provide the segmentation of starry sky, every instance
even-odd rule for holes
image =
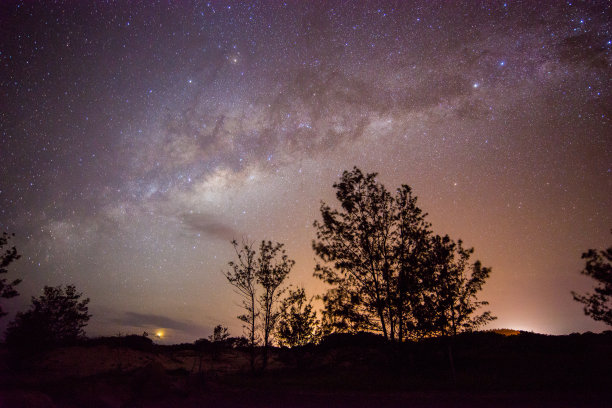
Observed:
[[[0,9],[0,230],[16,233],[14,242],[23,258],[12,265],[8,277],[22,277],[21,296],[5,303],[10,311],[23,310],[44,285],[73,284],[91,299],[88,335],[138,334],[164,328],[167,342],[191,341],[209,335],[216,324],[227,325],[233,335],[241,335],[239,299],[221,273],[233,257],[231,238],[282,241],[296,263],[289,283],[305,286],[310,295],[323,293],[325,286],[311,275],[316,259],[311,247],[321,200],[336,206],[333,184],[344,170],[357,166],[365,172],[379,172],[379,180],[392,190],[403,183],[411,185],[435,232],[463,240],[493,272],[481,295],[497,318],[488,328],[513,328],[553,334],[602,330],[606,327],[587,318],[569,292],[591,290],[594,282],[580,274],[584,250],[610,246],[612,222],[612,49],[611,4],[606,1],[367,1],[295,1],[252,2],[182,1],[1,2]]]

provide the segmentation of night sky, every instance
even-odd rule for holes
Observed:
[[[227,324],[232,335],[241,335],[239,299],[221,273],[233,257],[231,238],[282,241],[296,263],[289,283],[305,286],[310,295],[323,293],[325,286],[312,276],[315,259],[311,244],[321,199],[336,207],[334,184],[342,173],[356,165],[365,172],[379,172],[379,180],[392,190],[404,183],[411,186],[435,231],[475,247],[475,257],[494,270],[481,296],[498,318],[488,328],[511,328],[558,334],[606,328],[586,317],[569,292],[590,290],[595,282],[579,274],[585,262],[579,256],[589,248],[607,248],[612,238],[612,7],[608,1],[493,1],[303,2],[287,2],[53,2],[3,2],[0,6],[0,230],[16,233],[14,242],[23,258],[11,265],[8,278],[22,277],[21,296],[5,303],[10,311],[23,310],[44,285],[73,284],[91,299],[88,335],[139,334],[164,328],[167,342],[191,341],[209,335],[214,324]],[[13,315],[0,321],[2,329]]]

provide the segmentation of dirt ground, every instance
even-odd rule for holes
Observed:
[[[597,361],[588,354],[583,354],[573,342],[574,352],[568,360],[563,344],[541,358],[543,351],[519,344],[517,356],[503,350],[499,342],[489,348],[496,353],[487,355],[486,347],[473,345],[457,353],[458,369],[456,378],[452,380],[442,353],[414,353],[405,358],[411,369],[398,371],[389,361],[389,355],[376,347],[353,347],[344,345],[298,354],[290,350],[276,350],[271,353],[269,365],[265,372],[251,373],[248,350],[230,349],[214,352],[198,352],[192,349],[176,349],[159,347],[143,350],[105,345],[91,345],[60,348],[33,358],[16,368],[12,365],[7,351],[0,348],[0,407],[86,407],[99,408],[151,407],[377,407],[612,407],[612,390],[605,385],[612,376],[604,357]],[[599,342],[599,347],[606,351],[610,350],[607,342]],[[475,349],[480,351],[481,359],[470,357]],[[541,350],[552,350],[548,344],[542,344]],[[590,347],[586,349],[602,352],[595,347]],[[607,378],[600,376],[607,371]],[[592,378],[586,374],[590,369]]]

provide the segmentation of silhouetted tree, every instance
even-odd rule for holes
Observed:
[[[316,312],[307,297],[304,288],[299,288],[295,290],[289,290],[287,297],[281,302],[279,321],[277,332],[278,345],[290,347],[301,346],[312,343],[317,343],[320,336],[319,323],[316,316]]]
[[[256,330],[256,320],[259,313],[256,302],[256,268],[257,266],[256,253],[252,248],[253,244],[244,241],[241,248],[235,239],[232,242],[238,260],[229,262],[230,270],[223,272],[231,285],[235,287],[238,293],[242,298],[242,306],[246,313],[237,317],[243,322],[247,337],[249,341],[251,370],[255,371],[255,347],[257,343]]]
[[[258,252],[252,248],[253,244],[244,243],[240,250],[235,239],[232,243],[239,261],[228,263],[231,269],[225,272],[225,276],[243,298],[243,307],[247,313],[238,317],[245,323],[245,329],[250,340],[251,354],[251,367],[254,371],[255,361],[255,345],[257,344],[256,323],[261,314],[261,325],[263,345],[263,369],[267,366],[268,351],[278,318],[277,303],[283,292],[281,286],[289,273],[295,262],[288,257],[282,243],[274,243],[270,241],[261,241]],[[257,285],[261,287],[261,293],[258,297]]]
[[[225,340],[225,342],[229,348],[235,349],[238,348],[244,348],[248,347],[249,340],[242,336],[238,337],[230,337]]]
[[[4,248],[9,245],[9,240],[15,235],[3,232],[0,238],[0,275],[8,273],[8,266],[13,262],[19,259],[20,255],[18,254],[15,246],[9,247],[5,250]],[[16,279],[8,283],[6,278],[0,278],[0,298],[8,299],[19,295],[15,288],[21,281],[21,279]],[[0,318],[8,314],[2,309],[2,305],[0,305]]]
[[[88,311],[89,298],[81,299],[82,293],[77,292],[74,285],[67,285],[64,289],[61,285],[56,287],[45,286],[43,293],[39,298],[32,297],[32,304],[29,310],[25,312],[19,312],[7,328],[6,341],[10,348],[20,349],[24,348],[29,349],[35,348],[42,349],[69,343],[84,336],[84,328],[91,316]]]
[[[332,186],[337,189],[336,195],[342,206],[342,211],[333,210],[323,202],[321,206],[322,222],[315,221],[314,225],[317,230],[317,241],[313,241],[313,248],[318,256],[327,264],[333,263],[333,267],[320,264],[316,265],[315,276],[338,288],[337,294],[347,297],[354,303],[360,314],[365,316],[365,320],[376,323],[375,329],[382,331],[384,336],[388,338],[388,321],[385,311],[386,303],[383,270],[391,255],[391,243],[388,238],[391,225],[388,208],[392,205],[392,197],[384,187],[375,181],[376,174],[363,175],[359,169],[355,168],[352,172],[344,172],[340,182]]]
[[[428,233],[428,226],[408,186],[402,186],[394,196],[381,183],[377,182],[375,173],[363,174],[358,168],[343,172],[340,182],[333,185],[342,210],[334,210],[323,202],[321,206],[322,222],[315,221],[314,225],[317,230],[317,238],[313,243],[313,248],[324,263],[316,265],[315,276],[329,283],[334,288],[327,295],[326,307],[336,307],[342,314],[339,319],[342,324],[381,332],[385,338],[402,340],[406,332],[405,322],[411,312],[404,309],[410,305],[407,291],[415,289],[409,286],[409,275],[415,273],[416,268],[408,263],[415,260],[413,254],[418,242],[426,238]],[[332,313],[329,309],[324,314],[324,320],[330,320]],[[332,299],[342,302],[335,305]],[[352,311],[348,306],[354,305]]]
[[[217,361],[223,349],[224,349],[228,346],[226,342],[229,336],[228,328],[221,325],[214,326],[213,333],[209,337],[212,363],[211,364],[211,369],[213,362]],[[201,352],[200,357],[199,371],[201,372],[202,360],[203,356]]]
[[[203,365],[204,355],[205,351],[209,350],[211,345],[211,341],[209,339],[201,338],[194,342],[194,349],[196,353],[196,360],[195,358],[191,369],[191,373],[193,373],[197,364],[198,367],[197,373],[201,375]]]
[[[228,328],[221,325],[218,325],[214,327],[213,332],[214,333],[209,336],[209,341],[213,343],[218,342],[216,343],[220,343],[223,342],[229,338],[229,335]]]
[[[267,367],[268,353],[271,341],[271,337],[274,332],[278,318],[279,312],[276,305],[283,292],[281,286],[295,263],[293,260],[289,259],[281,243],[273,243],[270,241],[262,241],[260,245],[259,255],[256,272],[257,282],[261,285],[263,292],[258,300],[263,314],[262,318],[263,340],[264,351],[263,358],[263,368]]]
[[[425,283],[421,292],[417,294],[418,301],[413,301],[414,306],[413,311],[416,325],[415,332],[422,336],[438,335],[445,338],[450,367],[453,378],[456,382],[456,375],[452,347],[453,339],[448,339],[449,335],[454,338],[458,333],[472,330],[496,318],[488,310],[479,315],[474,315],[477,309],[489,303],[477,300],[477,295],[490,274],[490,268],[483,267],[479,261],[470,265],[469,260],[474,248],[463,248],[461,239],[456,243],[447,236],[441,237],[436,235],[431,237],[427,258],[422,276]]]
[[[359,332],[376,330],[377,325],[370,320],[370,314],[362,312],[363,308],[363,302],[361,296],[348,288],[340,282],[338,287],[329,289],[325,294],[319,297],[323,302],[324,306],[321,312],[322,317],[321,322],[321,327],[322,335],[326,336],[333,333],[350,333],[354,334]]]
[[[491,318],[489,312],[472,319],[471,314],[486,302],[476,302],[475,297],[491,270],[481,267],[477,261],[472,267],[473,271],[470,278],[466,277],[467,260],[472,250],[465,250],[447,237],[442,238],[433,235],[422,211],[416,204],[417,200],[409,186],[403,185],[392,195],[382,183],[376,182],[376,173],[364,174],[356,167],[351,171],[344,171],[340,182],[333,184],[342,209],[336,210],[322,202],[321,209],[322,220],[313,223],[318,232],[312,246],[322,262],[315,267],[315,276],[333,286],[324,297],[323,325],[326,331],[354,331],[359,330],[380,331],[386,339],[401,341],[408,336],[431,335],[450,328],[454,332],[473,327]]]
[[[481,290],[492,269],[481,266],[480,260],[470,265],[469,260],[474,248],[463,248],[461,239],[456,243],[447,236],[442,237],[435,235],[431,240],[431,254],[426,258],[429,259],[426,278],[430,280],[420,299],[421,305],[428,308],[424,317],[418,320],[418,324],[429,334],[450,335],[454,336],[461,332],[473,330],[496,318],[488,310],[479,315],[473,315],[481,307],[489,304],[485,301],[477,301],[477,293]]]
[[[398,265],[390,264],[387,268],[388,272],[386,276],[395,284],[395,296],[390,307],[395,309],[396,324],[390,324],[397,329],[397,337],[400,342],[406,337],[410,336],[414,337],[419,335],[419,327],[423,325],[422,322],[431,319],[430,310],[423,306],[428,299],[426,293],[433,283],[429,272],[431,261],[429,250],[432,241],[431,224],[425,221],[426,214],[417,206],[417,197],[413,196],[410,186],[403,185],[397,189],[395,197],[395,209],[393,235],[393,255]]]
[[[582,254],[582,259],[587,259],[585,267],[581,273],[598,281],[599,286],[594,289],[595,293],[588,293],[585,295],[580,295],[575,292],[572,292],[574,299],[579,302],[584,304],[584,313],[597,321],[602,321],[608,325],[612,325],[612,246],[604,250],[598,251],[593,248]]]

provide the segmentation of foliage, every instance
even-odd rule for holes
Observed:
[[[316,317],[316,312],[313,308],[311,301],[308,300],[304,288],[299,288],[295,290],[290,290],[287,297],[282,301],[277,334],[279,345],[290,347],[303,346],[307,344],[317,343],[320,336],[319,323]]]
[[[15,245],[6,249],[3,248],[9,245],[9,240],[15,235],[3,232],[0,238],[0,275],[8,273],[8,266],[13,262],[19,259],[20,255],[18,254]],[[16,279],[9,283],[6,278],[0,278],[0,298],[9,299],[19,295],[15,288],[21,281],[21,279]],[[8,313],[3,310],[0,304],[0,317],[4,316]]]
[[[244,242],[240,248],[236,240],[232,241],[238,260],[229,262],[230,270],[224,273],[230,284],[234,286],[243,299],[243,307],[247,312],[238,318],[244,322],[251,349],[251,368],[254,369],[254,348],[259,338],[257,334],[257,318],[261,316],[261,336],[264,348],[263,366],[266,367],[268,349],[271,344],[271,337],[275,329],[279,314],[276,305],[283,292],[281,286],[288,275],[295,262],[288,257],[282,243],[274,243],[270,241],[261,241],[258,252],[253,248],[253,244]],[[259,286],[262,293],[258,296],[258,288]]]
[[[582,295],[572,292],[574,299],[579,302],[584,304],[584,313],[597,321],[602,321],[612,327],[612,246],[604,250],[598,251],[594,249],[582,254],[582,259],[587,259],[585,267],[581,273],[598,281],[599,286],[594,289],[594,293],[589,293]]]
[[[223,342],[227,340],[229,336],[228,328],[221,325],[216,325],[213,330],[213,334],[208,337],[209,341],[215,343]]]
[[[416,324],[416,332],[422,335],[455,335],[460,332],[473,330],[494,319],[488,311],[479,315],[473,316],[477,309],[489,303],[484,301],[477,301],[477,294],[481,289],[490,274],[490,268],[483,267],[479,261],[469,265],[469,259],[474,250],[463,248],[461,239],[456,244],[447,236],[441,237],[436,235],[431,237],[430,246],[430,252],[423,277],[427,282],[423,291],[417,294],[419,298],[419,303],[415,303],[413,314],[417,315]]]
[[[488,313],[472,318],[474,311],[487,302],[476,302],[476,295],[490,273],[490,269],[482,267],[478,261],[471,265],[467,263],[472,249],[467,250],[447,237],[434,235],[409,186],[403,185],[393,194],[377,181],[375,173],[364,174],[357,168],[343,173],[340,182],[333,184],[342,209],[333,209],[323,202],[321,206],[322,221],[314,222],[317,234],[312,247],[322,262],[316,265],[315,276],[332,286],[324,297],[323,325],[325,333],[346,331],[353,332],[364,330],[381,332],[386,339],[401,341],[408,337],[419,337],[441,333],[446,334],[474,328],[494,318]],[[473,272],[468,277],[466,270]]]
[[[225,342],[228,346],[230,348],[235,349],[244,348],[248,347],[249,343],[248,341],[249,340],[244,337],[240,336],[241,337],[230,337],[225,340]]]
[[[88,311],[89,298],[81,299],[82,293],[77,292],[74,285],[67,285],[64,289],[61,285],[56,287],[45,286],[43,293],[39,298],[32,297],[32,304],[29,311],[17,313],[14,321],[9,324],[6,336],[6,341],[9,347],[20,348],[39,347],[43,349],[72,342],[84,336],[84,328],[91,316]]]
[[[369,314],[361,313],[363,309],[363,304],[362,297],[350,290],[344,282],[340,282],[337,287],[329,289],[326,293],[319,297],[323,302],[324,306],[321,312],[322,316],[321,323],[321,327],[322,335],[328,335],[334,333],[356,333],[370,330],[374,330],[378,327],[370,320]]]
[[[289,259],[281,243],[273,243],[270,241],[261,241],[259,255],[256,272],[257,282],[261,285],[263,292],[258,300],[263,313],[262,322],[264,348],[263,367],[267,366],[268,349],[271,344],[271,338],[277,323],[279,312],[275,306],[283,292],[280,288],[295,263],[293,260]]]
[[[237,317],[244,322],[244,328],[249,342],[249,346],[251,350],[251,360],[250,358],[251,369],[254,370],[255,358],[255,347],[257,343],[256,326],[256,320],[259,314],[256,302],[256,252],[252,248],[253,244],[243,241],[242,246],[240,248],[236,240],[231,241],[237,257],[237,262],[231,261],[229,264],[230,269],[223,273],[228,281],[236,290],[242,298],[242,306],[246,313]]]
[[[390,313],[392,300],[389,291],[391,283],[389,272],[393,259],[393,240],[391,236],[393,224],[392,216],[394,200],[390,193],[380,184],[375,181],[376,174],[363,175],[356,167],[352,172],[344,172],[340,182],[333,185],[337,189],[336,196],[342,205],[342,210],[333,210],[323,202],[321,206],[322,222],[315,221],[314,225],[317,230],[317,240],[313,242],[313,249],[325,264],[316,264],[315,276],[325,281],[334,287],[336,291],[328,294],[328,300],[341,301],[340,305],[352,304],[354,314],[361,317],[357,325],[365,325],[367,329],[380,331],[388,338],[389,324],[394,318]],[[349,316],[343,315],[340,320],[346,320]],[[347,309],[340,307],[341,312]],[[328,305],[334,304],[328,301]]]

